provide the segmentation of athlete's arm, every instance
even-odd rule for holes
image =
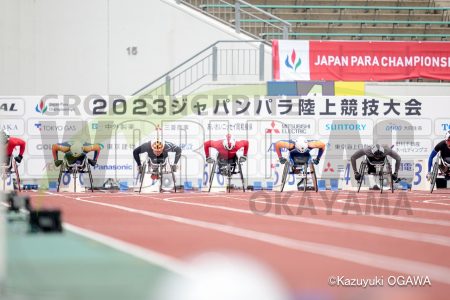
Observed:
[[[70,145],[67,143],[59,143],[57,144],[53,144],[52,147],[52,152],[53,158],[54,160],[58,160],[58,152],[62,152],[65,153],[69,151],[70,151]]]
[[[362,157],[366,154],[364,150],[365,149],[361,149],[357,151],[351,156],[351,165],[354,173],[357,173],[356,163],[357,159],[361,158]]]
[[[241,140],[237,142],[237,146],[238,150],[241,148],[245,149],[243,151],[243,156],[247,156],[248,151],[249,147],[249,143],[248,140]]]
[[[293,147],[294,149],[294,144],[292,143],[287,142],[283,141],[278,141],[275,145],[276,155],[277,153],[278,158],[280,158],[282,157],[281,153],[281,149],[284,148],[291,150]]]
[[[133,150],[133,156],[139,168],[141,165],[140,154],[146,152],[148,152],[149,148],[149,143],[144,143]]]
[[[212,147],[212,141],[210,140],[206,141],[204,143],[204,150],[206,157],[206,158],[210,157],[210,147]]]
[[[96,161],[97,161],[99,155],[101,150],[101,146],[98,144],[88,144],[83,146],[83,150],[86,154],[87,153],[94,151],[94,155],[93,160]]]
[[[428,172],[431,172],[431,170],[433,162],[434,157],[439,153],[434,149],[433,149],[429,157],[428,162]]]
[[[314,149],[319,149],[317,157],[317,159],[321,160],[320,159],[323,154],[325,150],[326,144],[320,141],[312,141],[308,143],[308,147]]]
[[[181,157],[181,155],[182,151],[180,147],[172,143],[168,143],[166,144],[167,148],[168,149],[164,149],[164,151],[171,152],[175,152],[175,157],[174,164],[176,165]]]
[[[396,161],[395,165],[395,169],[394,173],[398,173],[399,167],[400,169],[401,158],[399,154],[395,151],[391,149],[388,150],[387,155],[391,156]]]

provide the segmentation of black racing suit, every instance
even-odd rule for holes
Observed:
[[[384,155],[381,157],[375,157],[370,148],[372,147],[368,146],[355,152],[351,157],[351,163],[354,174],[358,172],[356,165],[356,160],[362,157],[366,156],[370,162],[379,163],[383,162],[387,155],[391,157],[396,160],[394,171],[394,173],[398,173],[399,167],[400,169],[401,157],[397,152],[386,146],[383,146],[384,150]],[[368,173],[375,173],[375,168],[372,164],[368,164]]]
[[[147,142],[134,149],[133,154],[135,160],[139,168],[141,166],[140,153],[147,153],[148,156],[153,164],[160,164],[165,162],[168,156],[168,152],[175,152],[175,156],[174,165],[177,164],[181,156],[182,151],[180,147],[170,142],[165,142],[165,145],[162,154],[158,156],[155,155],[151,147],[151,143]]]

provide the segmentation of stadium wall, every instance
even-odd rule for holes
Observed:
[[[230,28],[182,5],[177,5],[174,0],[132,0],[128,1],[110,0],[93,1],[45,0],[34,1],[22,0],[0,0],[0,7],[0,73],[0,95],[91,94],[130,94],[218,40],[249,39],[244,35],[238,35]]]

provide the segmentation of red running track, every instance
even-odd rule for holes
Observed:
[[[32,198],[34,206],[54,206],[62,208],[65,222],[170,256],[183,261],[194,255],[207,251],[235,251],[247,254],[265,263],[281,276],[289,288],[295,293],[301,294],[313,292],[345,299],[352,295],[368,294],[386,299],[385,291],[395,299],[401,299],[397,292],[411,299],[447,299],[450,291],[450,261],[449,257],[450,237],[450,193],[440,192],[432,195],[419,192],[402,192],[380,194],[373,192],[358,193],[348,192],[246,193],[234,192],[230,194],[189,193],[140,195],[129,193],[41,194]],[[368,288],[330,287],[327,280],[331,276],[343,276],[347,278],[383,278],[386,289]],[[387,283],[388,276],[429,276],[431,284],[420,287],[389,287]]]

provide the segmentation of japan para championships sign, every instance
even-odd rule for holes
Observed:
[[[273,74],[275,80],[328,80],[351,81],[378,81],[410,79],[419,77],[443,80],[450,80],[450,42],[416,42],[354,41],[307,41],[285,40],[274,40],[272,44],[273,52]]]

